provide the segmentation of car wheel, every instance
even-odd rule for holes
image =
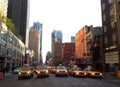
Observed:
[[[21,77],[18,77],[19,80],[21,80]]]
[[[57,73],[56,76],[57,77],[58,77]]]
[[[37,78],[40,78],[38,75]]]

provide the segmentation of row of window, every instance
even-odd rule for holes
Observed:
[[[1,22],[0,23],[0,41],[1,39],[0,46],[0,51],[4,57],[6,55],[7,56],[9,56],[12,57],[10,56],[15,57],[21,57],[24,53],[25,55],[25,46],[22,41],[19,40],[11,31],[7,29],[6,25]]]

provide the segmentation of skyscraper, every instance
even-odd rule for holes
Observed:
[[[35,58],[33,59],[35,63],[38,61],[40,61],[40,34],[38,30],[37,30],[33,27],[31,27],[29,34],[29,49],[34,51],[35,53]]]
[[[39,46],[40,44],[40,50],[39,48],[40,52],[40,62],[42,62],[42,28],[43,24],[39,22],[34,22],[34,28],[39,31],[40,35],[40,42]]]
[[[52,57],[53,59],[55,55],[54,51],[55,53],[55,43],[62,43],[62,32],[58,30],[53,30],[52,35],[52,42],[51,40],[52,44],[51,49],[52,53]]]
[[[33,27],[40,32],[40,51],[42,51],[42,23],[38,22],[34,22]]]
[[[52,39],[54,39],[52,42],[52,43],[57,42],[62,42],[62,32],[58,30],[53,30],[52,35]]]
[[[28,29],[29,19],[28,21],[29,17],[28,19],[29,15],[29,7],[30,3],[29,5],[29,0],[8,0],[8,10],[7,14],[8,18],[12,19],[12,20],[15,25],[15,29],[16,27],[17,32],[21,37],[22,35],[22,39],[24,40],[22,40],[26,45],[27,47],[28,45],[28,31],[29,27]]]
[[[42,60],[42,24],[38,23],[40,22],[35,22],[37,23],[34,23],[32,27],[30,28],[29,37],[29,48],[35,52],[35,57],[34,62],[36,62],[40,63]]]
[[[75,43],[75,36],[71,36],[71,42],[74,43]]]

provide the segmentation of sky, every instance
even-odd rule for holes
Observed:
[[[70,42],[71,38],[71,36],[75,36],[76,34],[83,26],[88,25],[88,26],[93,25],[94,27],[98,26],[102,26],[101,17],[101,7],[100,0],[30,0],[30,24],[29,22],[30,27],[33,26],[33,22],[39,22],[43,24],[43,33],[42,44],[42,48],[43,62],[45,62],[45,58],[48,51],[51,51],[51,34],[53,30],[61,30],[61,31],[63,35],[63,43],[66,42]]]

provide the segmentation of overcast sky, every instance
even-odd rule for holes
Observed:
[[[42,49],[44,61],[45,61],[45,57],[47,53],[47,51],[51,51],[51,32],[54,30],[61,30],[63,34],[63,42],[70,42],[71,36],[75,36],[75,35],[83,26],[88,25],[93,25],[94,27],[96,26],[100,26],[102,25],[101,20],[101,7],[100,0],[30,0],[30,26],[34,25],[33,24],[33,22],[39,21],[39,22],[43,23],[43,38]]]

